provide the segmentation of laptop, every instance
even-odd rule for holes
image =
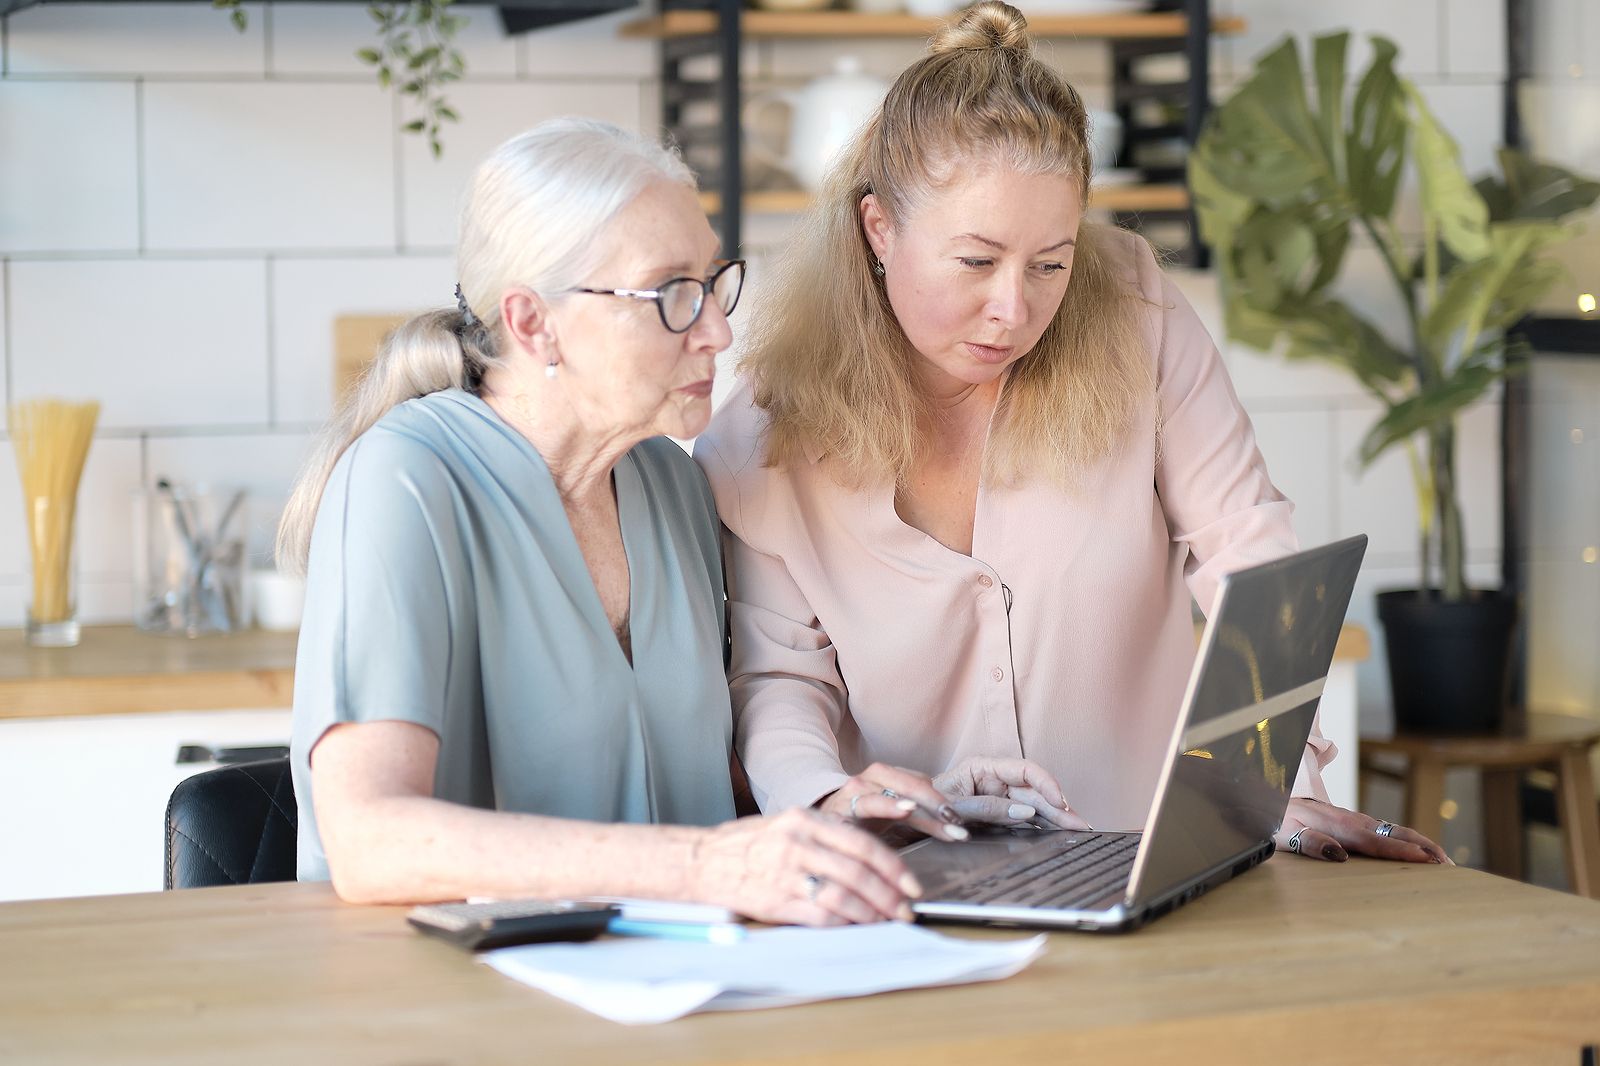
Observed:
[[[912,908],[922,919],[986,924],[1105,931],[1130,931],[1258,865],[1274,852],[1273,836],[1280,828],[1368,540],[1357,536],[1224,576],[1201,641],[1145,829],[1141,832],[1078,832],[1032,829],[996,829],[975,832],[966,843],[923,839],[900,853],[925,889]]]

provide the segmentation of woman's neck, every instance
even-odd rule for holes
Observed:
[[[558,492],[567,504],[581,506],[604,494],[608,499],[612,492],[610,476],[618,460],[647,435],[621,427],[595,428],[584,424],[570,406],[558,400],[558,389],[541,381],[530,387],[520,387],[515,383],[491,383],[486,379],[480,396],[503,421],[530,442],[548,467]]]

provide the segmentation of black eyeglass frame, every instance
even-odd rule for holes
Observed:
[[[597,288],[579,287],[568,291],[573,293],[607,295],[640,300],[650,300],[655,303],[663,327],[673,334],[685,334],[698,322],[708,298],[713,297],[716,284],[725,273],[736,266],[740,269],[739,286],[734,293],[731,305],[722,312],[730,316],[740,300],[746,275],[746,259],[736,258],[725,260],[713,260],[718,267],[708,278],[678,277],[667,280],[655,289]],[[701,286],[688,324],[679,329],[673,328],[667,319],[664,294],[668,287],[679,283],[691,283]]]

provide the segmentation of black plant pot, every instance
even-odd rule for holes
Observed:
[[[1499,728],[1508,699],[1509,660],[1516,615],[1515,599],[1498,591],[1473,591],[1461,602],[1445,602],[1437,591],[1398,590],[1378,593],[1378,615],[1384,627],[1397,731],[1439,734],[1492,733]]]

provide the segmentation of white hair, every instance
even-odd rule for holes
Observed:
[[[331,471],[350,444],[400,402],[452,387],[476,388],[487,368],[499,365],[499,302],[507,287],[524,286],[550,299],[575,287],[592,268],[599,232],[651,182],[665,179],[695,188],[695,179],[675,150],[606,122],[562,117],[541,124],[502,143],[475,171],[463,205],[457,256],[459,287],[465,307],[430,311],[411,318],[395,330],[322,433],[296,483],[279,525],[275,550],[280,568],[303,574],[316,514]]]

